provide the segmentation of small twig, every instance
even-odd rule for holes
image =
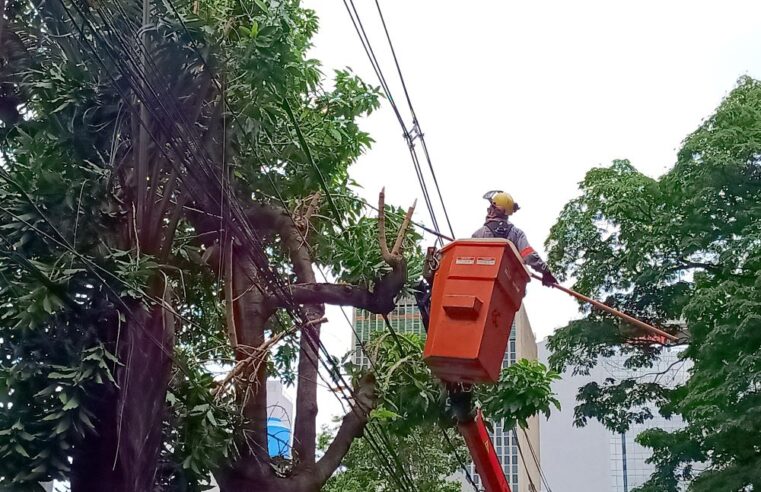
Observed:
[[[313,195],[306,212],[303,217],[304,224],[304,228],[308,229],[310,220],[312,216],[318,208],[318,205],[321,199],[321,193],[318,191]]]
[[[136,211],[134,202],[132,204],[133,222],[133,231],[135,235],[136,258],[139,262],[140,258],[140,236],[139,236],[137,223],[138,219],[137,211]]]
[[[222,393],[229,383],[239,375],[246,366],[253,366],[252,373],[256,373],[268,354],[270,348],[289,335],[300,329],[327,322],[327,317],[311,320],[301,325],[295,325],[289,329],[279,333],[267,340],[257,347],[248,347],[250,355],[238,362],[230,372],[217,387],[214,392],[215,399]],[[249,386],[251,381],[247,381]]]
[[[231,238],[226,253],[227,257],[224,266],[224,289],[226,304],[225,311],[228,333],[233,350],[236,351],[238,342],[235,321],[235,304],[233,280],[234,279],[233,264],[233,242]]]
[[[256,283],[252,281],[249,287],[248,287],[242,292],[233,299],[233,302],[237,302],[239,300],[245,295],[253,290],[257,287]]]
[[[76,248],[77,235],[78,229],[79,216],[81,212],[81,207],[83,192],[85,186],[88,181],[89,180],[85,179],[82,184],[80,190],[78,201],[76,214],[73,235],[72,243],[72,247]]]

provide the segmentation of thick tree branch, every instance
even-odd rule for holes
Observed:
[[[406,266],[401,251],[402,241],[414,207],[410,208],[392,250],[382,241],[388,254],[383,257],[391,267],[390,272],[375,282],[373,288],[316,283],[312,260],[305,236],[304,225],[298,223],[288,211],[279,207],[263,204],[253,204],[245,212],[251,226],[264,233],[277,235],[290,260],[298,283],[292,286],[292,300],[305,307],[307,323],[301,330],[300,352],[298,365],[299,381],[297,392],[293,455],[304,470],[314,469],[316,449],[317,382],[318,378],[320,335],[320,322],[310,323],[323,317],[325,303],[352,305],[380,313],[389,313],[395,306],[394,300],[402,288],[406,279]],[[337,443],[321,467],[324,473],[332,473],[344,455],[352,439],[360,433],[366,422],[366,414],[353,412],[346,416]],[[270,296],[264,300],[266,311],[290,307],[291,299],[282,299],[278,296]],[[251,404],[261,407],[261,389],[252,401],[243,401],[244,415],[255,420],[261,411],[250,408]],[[259,346],[265,341],[261,339],[255,344],[244,342],[242,338],[248,330],[249,321],[243,322],[246,317],[242,317],[234,323],[238,331],[238,340],[243,345]],[[241,278],[236,274],[236,291],[242,291]],[[251,372],[250,364],[243,364],[239,372]],[[236,303],[236,313],[246,305]],[[316,199],[313,199],[309,209],[316,207]],[[257,329],[257,338],[261,338],[261,332]],[[259,384],[264,381],[256,377]]]
[[[315,463],[317,428],[316,424],[317,408],[317,385],[319,362],[318,348],[320,344],[320,323],[316,323],[303,327],[301,335],[298,371],[300,378],[297,388],[296,411],[293,434],[294,438],[293,454],[304,466],[311,466]],[[248,208],[247,215],[251,223],[260,228],[269,229],[278,234],[284,247],[290,258],[293,270],[300,283],[315,283],[315,278],[312,261],[304,235],[286,209],[260,204]],[[317,302],[304,302],[308,321],[322,318],[324,311],[324,304]],[[276,295],[272,300],[279,304],[285,304],[285,300]],[[277,307],[288,307],[284,305]]]
[[[379,241],[382,258],[386,263],[391,264],[396,258],[389,252],[386,240],[385,219],[385,186],[379,194],[379,201],[378,210],[379,208],[378,223]]]
[[[406,213],[402,224],[397,234],[397,237],[394,245],[392,249],[392,254],[399,256],[403,255],[402,254],[403,241],[405,237],[407,229],[410,223],[412,215],[415,209],[417,200],[415,200],[412,206],[408,208]]]
[[[403,261],[397,265],[386,275],[374,283],[372,290],[368,287],[344,284],[318,283],[296,284],[291,286],[292,297],[297,304],[318,303],[345,306],[350,306],[368,311],[377,314],[387,314],[395,308],[395,299],[403,287],[406,280],[406,263]]]
[[[233,247],[232,278],[227,280],[233,284],[232,299],[234,325],[237,329],[235,336],[239,345],[255,347],[261,346],[265,342],[264,333],[265,323],[273,314],[264,297],[258,289],[250,289],[251,283],[259,281],[257,268],[249,258]],[[247,462],[255,468],[262,466],[269,458],[267,450],[267,435],[266,422],[267,418],[266,387],[266,372],[263,365],[248,365],[243,368],[237,389],[237,399],[245,419],[245,444],[247,448],[241,452]],[[237,349],[236,357],[239,361],[246,357]],[[247,468],[243,466],[237,469]]]
[[[371,373],[360,380],[358,387],[354,393],[354,402],[352,410],[346,414],[335,437],[323,456],[316,464],[316,474],[320,484],[326,482],[338,467],[349,449],[353,440],[362,435],[368,421],[369,413],[375,405],[375,378]]]

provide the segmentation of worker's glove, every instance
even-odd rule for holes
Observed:
[[[542,284],[545,286],[551,286],[558,283],[558,281],[557,280],[549,270],[545,270],[543,273],[542,278]]]

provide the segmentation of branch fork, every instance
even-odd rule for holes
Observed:
[[[412,215],[415,209],[417,200],[414,201],[412,206],[408,208],[403,221],[398,232],[392,249],[389,251],[386,237],[385,218],[385,186],[379,194],[379,207],[378,226],[380,247],[383,260],[389,265],[393,267],[400,265],[403,260],[402,252],[404,239],[411,220]]]

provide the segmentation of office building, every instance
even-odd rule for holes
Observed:
[[[631,370],[625,367],[626,356],[620,354],[600,359],[589,375],[573,375],[569,370],[562,374],[562,379],[553,383],[553,389],[561,405],[561,411],[554,410],[549,419],[542,422],[541,444],[542,450],[541,464],[550,486],[554,492],[573,492],[581,490],[592,492],[628,492],[645,482],[653,472],[653,466],[645,462],[651,455],[650,451],[635,442],[636,436],[644,430],[655,427],[674,431],[683,425],[678,417],[668,420],[659,415],[656,408],[649,406],[656,417],[641,424],[634,424],[629,431],[622,435],[609,431],[596,420],[590,420],[585,427],[574,427],[574,409],[577,403],[576,396],[579,388],[592,381],[603,383],[608,377],[618,380],[634,377],[643,382],[657,378],[659,382],[672,386],[683,383],[688,376],[689,362],[679,363],[677,348],[666,348],[659,362],[654,367]],[[539,359],[546,364],[549,356],[545,340],[539,344]]]
[[[492,439],[507,479],[513,492],[538,492],[540,488],[540,478],[537,464],[540,458],[539,419],[534,416],[529,422],[529,427],[525,431],[518,429],[504,429],[501,422],[495,423]],[[503,363],[503,367],[523,358],[537,360],[537,345],[525,310],[522,306],[515,318]],[[424,336],[425,332],[414,298],[402,298],[396,308],[388,317],[393,328],[400,333],[414,333]],[[355,340],[355,362],[366,367],[369,363],[359,343],[367,341],[374,332],[385,330],[385,323],[382,317],[359,310],[354,310],[354,324],[359,340]],[[471,490],[472,486],[466,480],[463,472],[456,477],[463,485],[463,490]],[[472,463],[468,467],[471,475],[478,486],[483,487]]]

